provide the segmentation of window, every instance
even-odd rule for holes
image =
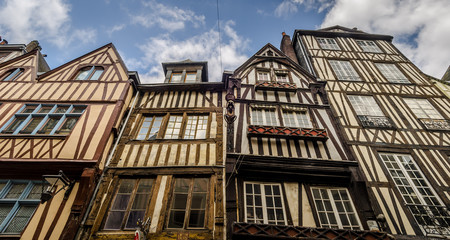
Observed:
[[[427,119],[443,119],[442,115],[435,109],[427,99],[411,98],[404,98],[404,100],[413,113],[415,114],[417,118],[422,119],[420,118]]]
[[[3,81],[15,81],[24,71],[24,69],[22,68],[17,68],[7,71],[2,80]]]
[[[44,104],[26,104],[0,129],[1,133],[8,134],[36,134],[55,135],[57,134],[62,135],[69,134],[84,111],[87,106],[77,105]]]
[[[390,118],[386,117],[372,96],[367,96],[349,95],[348,97],[361,123],[365,127],[388,128],[393,128],[394,124],[391,122]]]
[[[340,50],[340,48],[338,44],[336,43],[335,39],[329,38],[317,38],[317,40],[319,44],[322,49],[335,50]]]
[[[103,71],[103,67],[93,66],[89,66],[81,69],[75,79],[76,80],[99,80],[100,77],[104,70]]]
[[[376,45],[374,41],[356,40],[357,44],[362,48],[364,52],[371,52],[378,53],[382,53],[381,49]]]
[[[112,203],[107,217],[105,222],[104,229],[111,230],[129,229],[136,230],[138,220],[145,221],[145,213],[146,209],[149,204],[153,182],[153,179],[121,179],[120,182],[119,187]]]
[[[361,81],[361,80],[358,74],[354,69],[349,61],[344,61],[330,60],[329,62],[332,68],[336,75],[338,80],[353,81]]]
[[[252,121],[251,121],[253,125],[260,125],[277,126],[279,125],[277,120],[276,111],[276,107],[261,108],[253,107],[252,108],[252,113],[251,117]]]
[[[298,111],[287,109],[283,109],[283,117],[284,125],[290,127],[313,128],[311,122],[309,118],[309,115],[306,109],[302,111]]]
[[[173,228],[194,229],[205,228],[206,218],[206,210],[208,206],[209,178],[175,178],[172,201],[170,205],[169,216],[167,228]]]
[[[427,233],[434,233],[436,227],[444,227],[443,231],[450,235],[450,213],[445,208],[436,194],[413,160],[411,156],[406,154],[380,153],[381,158],[390,175],[394,179],[395,184],[407,205],[413,214],[416,220]]]
[[[397,65],[392,64],[376,63],[375,64],[378,69],[387,80],[392,83],[411,83],[396,66]]]
[[[276,73],[276,81],[279,82],[288,82],[288,74],[286,73]]]
[[[138,140],[145,140],[143,139],[151,140],[156,139],[158,135],[162,121],[163,117],[161,116],[153,116],[151,117],[145,117],[143,121],[142,125],[137,137],[135,138]]]
[[[20,234],[26,226],[40,202],[40,195],[42,191],[42,185],[32,181],[10,180],[0,180],[0,233],[9,234]]]
[[[349,195],[347,189],[343,188],[312,188],[312,193],[317,213],[318,214],[321,227],[344,229],[350,229],[359,230],[361,229],[361,225],[354,207]]]
[[[192,82],[196,82],[197,80],[197,73],[195,72],[186,72],[183,77],[183,73],[179,72],[174,72],[176,73],[172,73],[170,80],[171,83],[180,83],[187,82],[185,83]]]
[[[138,133],[135,139],[138,140],[151,140],[163,138],[164,139],[206,139],[208,130],[209,119],[209,115],[203,114],[188,114],[168,114],[165,116],[146,116],[143,120]]]
[[[357,115],[370,116],[384,116],[384,115],[380,108],[373,97],[371,96],[367,96],[349,95],[348,97]]]
[[[268,72],[261,71],[257,73],[258,81],[270,81],[270,73]]]
[[[281,185],[273,183],[255,183],[245,182],[245,210],[246,222],[258,223],[271,224],[278,224],[283,225],[287,224],[286,217],[281,189]]]

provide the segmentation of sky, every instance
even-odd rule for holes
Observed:
[[[28,43],[33,40],[39,41],[48,63],[52,69],[106,44],[112,42],[119,52],[129,71],[138,71],[142,83],[164,82],[162,62],[173,62],[188,59],[195,61],[208,61],[209,81],[220,81],[223,70],[234,70],[269,42],[279,49],[282,31],[292,36],[295,29],[315,30],[336,25],[357,29],[370,33],[394,35],[394,43],[401,52],[425,73],[438,78],[442,77],[450,63],[450,0],[254,0],[94,0],[0,0],[0,36],[12,43]]]

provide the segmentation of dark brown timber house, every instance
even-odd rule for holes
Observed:
[[[341,130],[338,134],[345,140],[363,172],[368,189],[370,201],[376,215],[383,214],[385,221],[383,229],[399,238],[417,238],[430,237],[441,238],[450,237],[450,217],[448,209],[450,201],[450,100],[429,79],[426,75],[402,54],[392,43],[392,36],[365,33],[355,28],[351,29],[339,26],[316,30],[295,30],[292,44],[286,44],[284,48],[294,48],[298,61],[310,74],[327,82],[326,89],[333,114]]]
[[[150,239],[223,239],[224,229],[224,186],[223,109],[222,102],[223,82],[209,82],[207,63],[187,60],[180,62],[162,63],[165,76],[165,83],[153,84],[137,83],[138,96],[129,109],[129,116],[125,118],[124,132],[119,134],[119,142],[108,165],[80,235],[80,239],[133,239],[136,229],[141,228],[141,234]]]
[[[300,66],[296,61],[293,49],[288,56],[270,44],[267,44],[232,73],[224,73],[227,89],[227,117],[226,196],[227,230],[228,239],[355,239],[390,239],[387,234],[379,231],[374,212],[371,208],[364,180],[360,171],[358,162],[353,159],[351,151],[343,143],[343,135],[333,116],[325,90],[326,82],[319,80]],[[289,36],[284,36],[282,40],[290,42]],[[378,230],[373,232],[367,230]]]

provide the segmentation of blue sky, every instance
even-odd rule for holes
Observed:
[[[163,82],[161,62],[177,61],[187,59],[208,61],[210,81],[219,81],[223,69],[232,71],[267,43],[279,47],[282,32],[292,35],[295,29],[315,29],[336,25],[355,27],[367,32],[393,35],[396,46],[426,73],[441,78],[450,63],[450,30],[450,18],[447,12],[450,7],[450,0],[298,0],[219,0],[220,30],[221,44],[219,49],[219,36],[217,16],[217,0],[198,0],[194,1],[180,0],[97,0],[93,1],[43,0],[0,0],[0,35],[12,43],[27,43],[32,40],[37,39],[43,48],[42,52],[48,55],[47,60],[52,69],[110,42],[114,44],[119,51],[129,70],[137,70],[144,82]],[[222,65],[220,61],[220,51],[222,58]]]

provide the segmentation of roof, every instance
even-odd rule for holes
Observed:
[[[309,30],[295,29],[293,37],[293,42],[295,42],[298,34],[303,35],[311,35],[319,37],[347,37],[366,40],[383,40],[391,42],[394,36],[387,35],[373,34],[367,33],[356,28],[349,28],[338,25],[333,26],[316,30]]]

